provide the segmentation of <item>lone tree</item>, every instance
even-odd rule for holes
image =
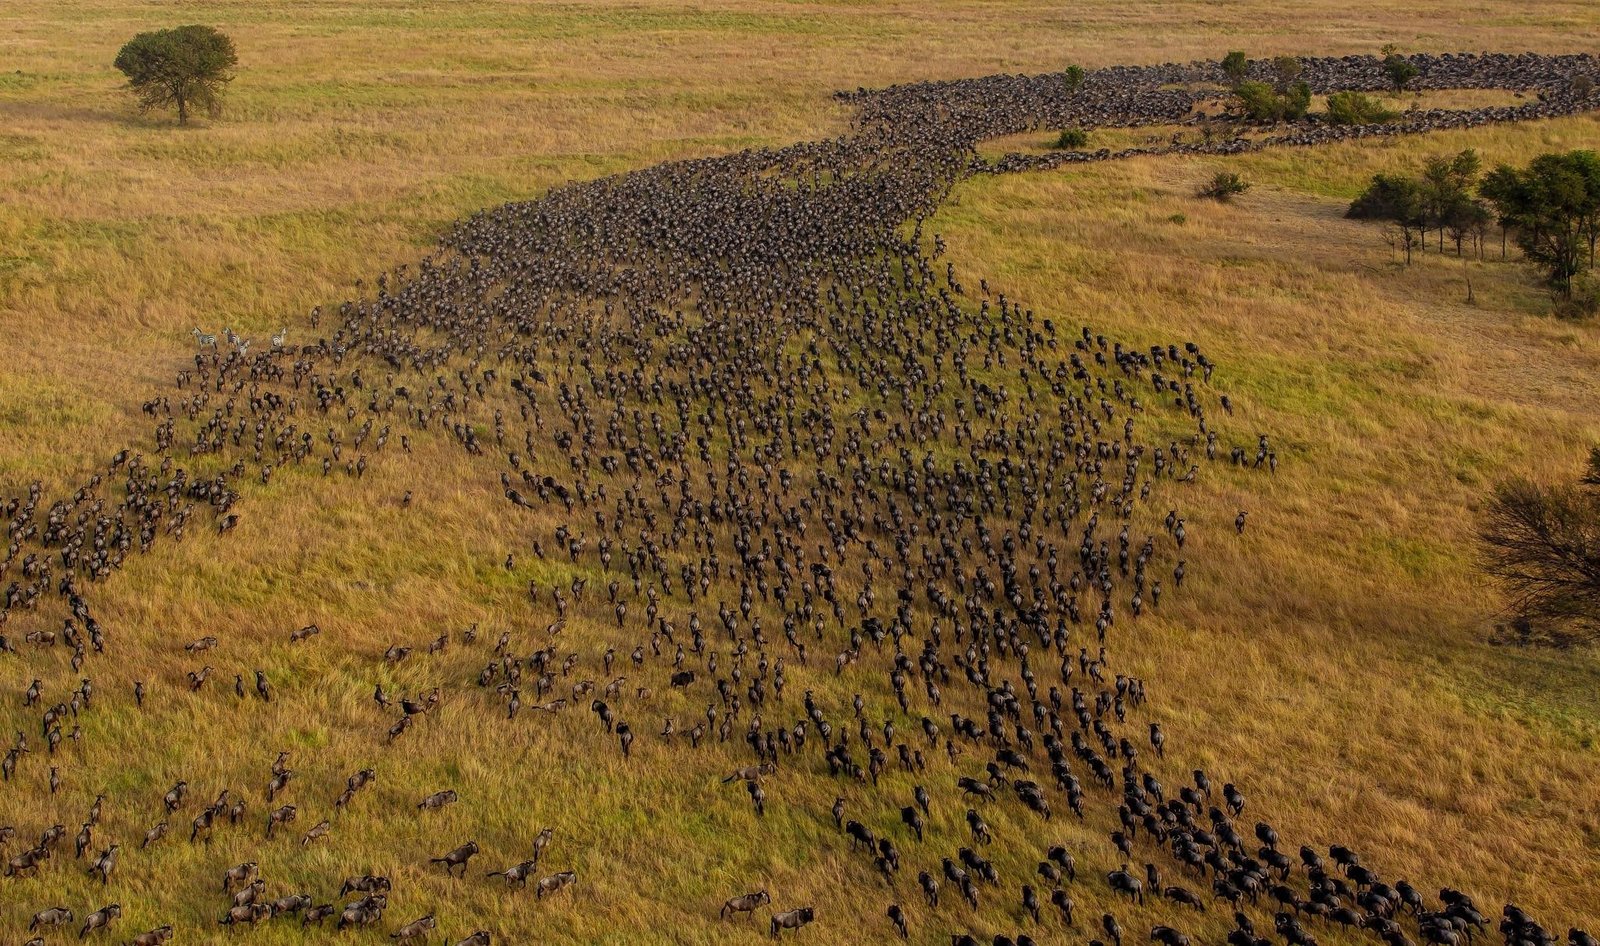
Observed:
[[[1585,475],[1575,486],[1543,487],[1521,479],[1500,485],[1491,499],[1479,533],[1484,570],[1508,592],[1512,628],[1518,641],[1564,648],[1600,640],[1600,450],[1593,450]]]
[[[1074,64],[1068,66],[1064,72],[1064,83],[1069,93],[1076,92],[1083,84],[1086,78],[1086,72],[1081,66]]]
[[[142,112],[174,105],[180,126],[187,124],[191,108],[200,107],[213,117],[220,113],[222,94],[238,61],[232,39],[209,26],[189,25],[176,28],[140,33],[127,43],[117,55],[114,65],[128,77],[130,88],[137,97]]]

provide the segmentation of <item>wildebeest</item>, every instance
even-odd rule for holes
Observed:
[[[430,863],[444,864],[448,875],[454,876],[455,867],[462,867],[462,876],[465,876],[466,868],[469,860],[479,852],[479,847],[476,841],[468,841],[443,855],[436,857],[430,858]]]
[[[770,903],[770,896],[765,889],[733,897],[724,902],[718,917],[725,919],[731,913],[742,914],[746,917],[760,907]]]
[[[576,872],[568,870],[559,872],[541,879],[536,884],[535,894],[537,899],[541,899],[547,895],[552,895],[575,883],[576,879]]]
[[[446,789],[429,794],[419,802],[416,808],[424,810],[436,810],[455,803],[459,800],[458,793],[452,789]]]
[[[42,910],[34,914],[28,926],[28,931],[34,931],[41,928],[48,929],[61,925],[70,924],[75,921],[75,916],[69,908],[61,906]]]
[[[774,938],[778,937],[780,930],[797,930],[814,921],[815,912],[813,907],[807,906],[773,914],[770,923],[770,932]]]
[[[378,875],[368,874],[347,878],[341,886],[337,895],[342,897],[354,892],[364,893],[387,892],[393,889],[389,877]]]
[[[433,914],[428,914],[402,926],[397,930],[390,934],[391,938],[402,944],[409,944],[414,942],[419,938],[425,939],[436,928],[436,921]]]
[[[86,917],[85,922],[80,931],[80,938],[85,937],[92,931],[109,927],[113,921],[121,917],[122,911],[120,903],[112,903],[97,910]]]
[[[128,946],[162,946],[174,937],[174,928],[170,925],[163,925],[137,935],[131,939]]]

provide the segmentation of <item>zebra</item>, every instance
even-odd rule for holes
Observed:
[[[286,327],[271,336],[271,346],[273,350],[277,350],[282,349],[286,341],[287,331]]]
[[[214,334],[204,333],[196,326],[192,332],[196,339],[199,346],[215,348],[217,343],[217,336]]]

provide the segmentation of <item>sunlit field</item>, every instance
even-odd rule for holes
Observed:
[[[965,180],[930,223],[966,285],[987,284],[1074,332],[1081,324],[1138,346],[1193,339],[1210,354],[1240,443],[1270,433],[1280,463],[1275,475],[1212,464],[1180,497],[1192,530],[1185,593],[1123,628],[1119,653],[1147,683],[1175,771],[1198,768],[1251,789],[1242,828],[1266,817],[1296,843],[1348,843],[1387,875],[1467,891],[1487,913],[1509,899],[1559,925],[1600,926],[1600,658],[1490,644],[1502,603],[1476,570],[1475,517],[1493,483],[1513,474],[1568,480],[1600,436],[1600,325],[1559,320],[1537,275],[1489,244],[1482,259],[1426,250],[1407,268],[1378,225],[1342,219],[1374,172],[1417,169],[1425,156],[1476,148],[1487,165],[1600,144],[1600,119],[1590,116],[1222,158],[1148,158]],[[61,1],[0,9],[0,497],[69,489],[152,426],[140,407],[194,362],[193,328],[314,343],[308,312],[364,293],[379,273],[420,258],[457,217],[561,185],[660,163],[843,134],[851,116],[833,92],[930,79],[1250,55],[1501,49],[1575,53],[1600,48],[1600,13],[1588,0],[1466,3],[1058,2],[364,3]],[[820,812],[867,789],[779,771],[764,818],[724,775],[751,761],[742,741],[707,739],[689,766],[642,715],[626,762],[585,707],[505,721],[500,702],[468,686],[505,630],[524,652],[555,638],[527,592],[590,579],[558,642],[594,663],[610,638],[605,575],[526,548],[562,518],[556,504],[525,514],[506,503],[494,472],[441,435],[388,451],[360,477],[296,467],[246,489],[231,533],[204,526],[139,556],[93,591],[110,654],[75,674],[68,649],[22,645],[28,614],[4,627],[20,652],[0,655],[0,731],[26,730],[36,749],[0,791],[0,824],[19,828],[14,854],[57,821],[73,836],[95,796],[107,796],[95,848],[120,840],[124,864],[104,887],[67,848],[35,877],[0,877],[0,939],[22,943],[33,912],[63,902],[82,914],[119,898],[129,909],[105,942],[171,922],[181,943],[332,941],[289,920],[225,930],[221,870],[255,859],[273,897],[312,887],[319,903],[334,899],[329,879],[371,872],[395,881],[383,928],[340,935],[366,943],[431,910],[451,942],[482,926],[504,943],[753,943],[767,938],[766,911],[747,922],[717,919],[726,897],[765,887],[779,908],[815,902],[820,917],[796,943],[888,941],[885,888]],[[139,115],[110,60],[134,32],[190,22],[232,34],[241,60],[223,115],[180,130],[166,114]],[[193,845],[180,812],[166,841],[138,851],[164,791],[182,778],[203,803],[226,785],[251,797],[248,826]],[[52,704],[87,674],[100,700],[78,739],[47,760],[22,693],[42,677]],[[555,829],[548,862],[579,873],[575,888],[545,900],[482,875],[517,861],[543,826]],[[1167,913],[1114,900],[1102,885],[1080,887],[1078,930],[1034,934],[1040,943],[1088,941],[1101,912],[1116,908],[1134,943]],[[264,787],[279,751],[292,752],[299,817],[286,843],[264,844]],[[1101,847],[1114,819],[1024,821],[996,811],[994,828]],[[393,747],[373,686],[399,695],[454,688]],[[821,665],[792,671],[789,717],[806,689],[839,708],[865,683]],[[913,916],[913,943],[946,941],[908,876],[895,894]],[[450,880],[428,860],[472,838],[485,848],[466,880]],[[1231,205],[1195,197],[1215,171],[1237,170],[1253,187]],[[976,929],[1016,929],[1015,884],[986,902]],[[1220,902],[1191,923],[1196,942],[1221,943],[1230,912]],[[337,815],[330,805],[350,774],[372,765],[379,780]],[[1048,151],[1053,131],[991,141],[983,155]],[[1093,135],[1088,148],[1137,146],[1159,129]],[[1501,104],[1499,93],[1447,93],[1422,107]],[[273,702],[234,696],[259,668],[274,682]],[[428,642],[474,626],[481,642],[426,654]],[[677,692],[658,695],[682,726],[703,708]],[[929,831],[965,836],[961,811],[931,817]],[[453,786],[461,803],[419,812],[419,798]],[[1100,876],[1117,865],[1101,850],[1079,869]],[[331,833],[310,845],[298,838],[324,816]],[[210,683],[191,694],[187,675],[210,663]],[[1379,942],[1320,926],[1325,942]],[[914,780],[894,770],[885,783],[907,798]],[[289,632],[315,622],[323,634],[292,644]],[[197,655],[182,646],[208,634],[220,645]],[[403,663],[382,660],[392,644],[415,648]],[[1016,876],[1033,868],[995,855]]]

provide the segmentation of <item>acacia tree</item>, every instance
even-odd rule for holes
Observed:
[[[1551,285],[1564,296],[1571,298],[1574,277],[1595,264],[1596,243],[1600,241],[1600,153],[1581,150],[1537,156],[1525,170],[1501,165],[1485,177],[1479,192],[1494,205],[1502,226],[1514,232],[1517,243],[1528,258],[1544,268]]]
[[[1592,452],[1586,474],[1576,486],[1544,487],[1519,479],[1500,485],[1491,499],[1479,531],[1484,569],[1508,594],[1513,629],[1521,642],[1566,647],[1600,640],[1600,448]]]
[[[113,65],[128,77],[130,89],[137,97],[142,111],[175,106],[179,125],[187,125],[191,108],[200,106],[213,116],[220,113],[222,95],[237,63],[235,48],[230,38],[213,27],[190,25],[176,28],[140,33],[121,48]]]

